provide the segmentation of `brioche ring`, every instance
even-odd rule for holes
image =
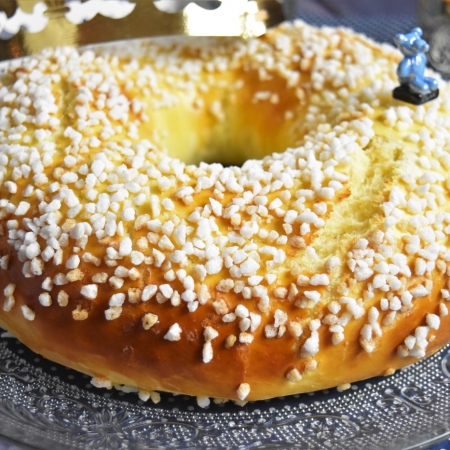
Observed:
[[[93,376],[95,386],[125,385],[140,388],[142,397],[155,390],[246,401],[328,388],[395,371],[435,352],[450,341],[449,299],[450,235],[450,88],[440,80],[440,98],[418,107],[392,99],[400,53],[390,46],[377,44],[346,29],[316,28],[297,22],[283,25],[254,40],[218,39],[140,41],[138,45],[82,51],[60,47],[10,64],[1,81],[0,96],[0,289],[4,296],[0,310],[0,325],[44,357]]]

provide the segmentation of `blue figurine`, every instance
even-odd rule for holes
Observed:
[[[427,42],[422,39],[422,28],[416,27],[410,33],[404,34],[398,33],[394,40],[395,43],[405,57],[399,64],[397,71],[397,75],[401,86],[394,89],[393,96],[397,99],[418,105],[429,101],[435,98],[439,95],[438,84],[436,79],[424,76],[427,60],[425,53],[429,50],[429,46]]]

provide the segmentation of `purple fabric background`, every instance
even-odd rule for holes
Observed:
[[[300,15],[305,13],[309,14],[332,15],[336,16],[357,15],[364,15],[368,16],[381,15],[415,15],[417,6],[417,0],[284,0],[287,4],[291,5],[293,14]]]

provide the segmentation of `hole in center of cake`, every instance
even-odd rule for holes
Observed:
[[[296,106],[287,102],[272,102],[266,99],[255,101],[259,98],[253,88],[253,92],[247,92],[236,99],[234,97],[217,100],[204,101],[199,107],[195,102],[181,102],[175,107],[151,111],[149,119],[149,134],[158,148],[162,149],[171,157],[176,158],[189,165],[199,165],[203,163],[219,163],[225,166],[241,166],[248,160],[258,160],[274,153],[281,153],[298,142],[301,135],[298,124],[298,116],[294,113]]]
[[[274,130],[272,134],[267,131],[263,131],[259,135],[256,130],[244,125],[237,130],[230,127],[202,129],[178,131],[176,139],[168,138],[165,150],[170,157],[176,158],[187,164],[199,165],[203,163],[211,164],[219,163],[225,166],[241,166],[248,160],[258,160],[274,153],[284,152],[290,145],[281,130]]]

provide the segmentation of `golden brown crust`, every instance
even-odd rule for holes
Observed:
[[[399,54],[346,31],[318,30],[300,23],[282,27],[249,44],[234,40],[166,45],[143,44],[144,53],[131,60],[61,49],[13,67],[3,79],[0,95],[0,165],[2,176],[0,208],[0,292],[4,293],[0,316],[0,325],[45,357],[96,377],[148,391],[161,390],[211,397],[252,400],[322,389],[392,372],[436,351],[449,342],[449,226],[448,129],[449,88],[442,83],[440,99],[417,108],[395,102],[390,95]],[[201,159],[239,162],[241,148],[246,150],[246,162],[239,168],[200,163]],[[159,150],[168,147],[171,158]],[[39,89],[35,79],[45,80]]]
[[[255,340],[261,344],[249,346],[238,342],[230,349],[225,349],[225,339],[221,337],[214,344],[215,357],[207,366],[201,362],[202,342],[197,331],[207,324],[214,324],[215,311],[211,308],[210,315],[188,313],[161,305],[153,305],[152,311],[159,315],[174,313],[169,319],[179,323],[187,338],[181,342],[170,342],[160,338],[165,330],[156,324],[149,333],[140,327],[138,318],[144,313],[130,310],[134,324],[130,327],[130,316],[126,309],[120,318],[111,323],[106,323],[101,313],[89,315],[89,319],[80,322],[72,320],[70,308],[43,308],[31,294],[23,301],[20,295],[16,297],[16,303],[25,303],[36,310],[36,318],[32,323],[24,321],[19,309],[0,318],[0,325],[14,333],[18,338],[33,350],[54,361],[88,374],[130,386],[138,385],[141,389],[194,393],[198,396],[226,398],[236,398],[236,390],[241,383],[246,382],[253,386],[247,400],[268,398],[323,389],[382,375],[386,372],[414,363],[417,359],[412,357],[400,357],[396,351],[407,335],[414,334],[414,330],[423,323],[427,313],[438,310],[438,302],[430,297],[437,298],[442,281],[438,279],[432,296],[421,299],[420,303],[393,326],[384,330],[383,339],[386,344],[378,347],[376,352],[368,353],[361,348],[359,341],[360,330],[366,321],[365,317],[352,323],[346,330],[346,341],[344,345],[336,346],[332,344],[329,333],[321,333],[321,351],[313,358],[317,363],[317,369],[307,372],[307,364],[310,359],[292,357],[290,349],[298,346],[293,336],[286,339],[265,339],[263,329],[255,333]],[[448,343],[448,328],[450,324],[450,316],[442,318],[440,329],[432,333],[433,341],[428,345],[426,356],[431,355]],[[281,375],[287,373],[295,367],[303,377],[294,384]],[[230,326],[230,333],[235,332]]]

